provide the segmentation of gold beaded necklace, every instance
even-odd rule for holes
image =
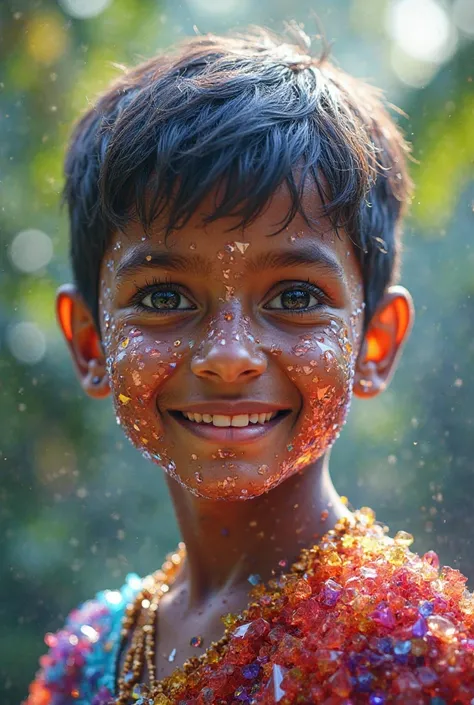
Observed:
[[[162,567],[144,580],[142,588],[134,600],[126,609],[121,632],[121,648],[127,638],[131,635],[130,644],[124,656],[122,670],[117,682],[118,690],[116,705],[126,705],[140,696],[150,698],[158,705],[169,703],[168,696],[183,685],[183,680],[202,663],[215,659],[229,639],[227,633],[218,641],[212,643],[205,653],[198,657],[194,657],[186,661],[181,668],[159,682],[156,678],[155,656],[156,650],[156,614],[161,597],[168,591],[186,554],[184,543],[180,542],[176,551],[167,555]],[[149,686],[140,683],[145,665],[148,673]]]
[[[180,542],[176,551],[167,555],[161,569],[144,579],[142,588],[134,600],[126,609],[122,625],[120,654],[126,640],[131,636],[129,647],[125,653],[121,673],[117,680],[117,691],[116,705],[126,705],[140,698],[153,700],[154,705],[170,705],[173,701],[173,695],[187,683],[191,684],[193,672],[202,664],[213,663],[220,659],[225,647],[229,641],[235,619],[232,615],[228,615],[228,625],[223,617],[226,627],[224,635],[220,640],[213,642],[202,655],[188,659],[183,666],[161,680],[157,680],[155,663],[156,643],[157,609],[162,596],[168,591],[186,554],[185,544]],[[314,547],[303,550],[299,558],[283,576],[286,580],[292,574],[302,574],[309,571],[311,556],[320,549]],[[328,532],[323,539],[332,534],[347,532],[351,522],[343,518],[338,523],[335,529]],[[146,665],[149,684],[145,685],[140,682]],[[239,619],[245,619],[250,611],[248,607],[239,614]]]

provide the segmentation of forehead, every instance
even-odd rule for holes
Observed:
[[[223,258],[233,269],[253,270],[302,265],[306,262],[317,263],[335,276],[361,281],[360,267],[354,252],[354,246],[343,229],[334,230],[328,217],[323,214],[320,196],[315,187],[306,187],[302,200],[303,209],[314,219],[310,226],[300,212],[282,229],[292,203],[286,186],[282,186],[275,193],[258,216],[246,227],[241,227],[239,216],[225,216],[206,224],[206,217],[216,209],[216,193],[210,194],[183,228],[166,236],[163,222],[155,221],[146,233],[142,225],[136,220],[131,220],[124,231],[115,233],[110,242],[106,259],[109,263],[112,254],[115,272],[122,278],[140,265],[176,269],[205,277],[221,268]]]

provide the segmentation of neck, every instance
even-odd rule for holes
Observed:
[[[248,591],[251,586],[248,579],[250,575],[258,575],[264,582],[272,577],[272,571],[281,571],[283,560],[289,568],[298,557],[302,549],[316,543],[342,517],[350,514],[334,488],[328,470],[328,455],[294,475],[266,494],[251,500],[234,502],[218,502],[195,497],[169,477],[168,483],[182,537],[186,545],[186,560],[182,575],[189,588],[190,607],[200,605],[215,594],[238,590]]]

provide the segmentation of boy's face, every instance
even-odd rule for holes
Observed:
[[[130,224],[126,234],[115,234],[102,263],[100,289],[101,332],[109,385],[112,391],[118,421],[134,445],[194,494],[212,499],[236,499],[256,497],[320,458],[336,439],[345,420],[355,382],[361,392],[377,391],[370,380],[363,380],[357,361],[361,347],[363,324],[363,288],[360,270],[352,245],[343,231],[337,236],[323,219],[318,233],[309,229],[298,215],[284,232],[272,236],[288,210],[288,196],[282,188],[262,215],[246,230],[229,231],[236,221],[224,218],[204,227],[202,217],[207,205],[180,231],[165,239],[157,226],[147,237],[138,223]]]

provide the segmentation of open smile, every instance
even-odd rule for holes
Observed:
[[[264,411],[259,410],[242,413],[227,414],[223,413],[210,413],[204,410],[198,411],[169,410],[170,414],[180,425],[201,438],[220,443],[224,442],[243,443],[258,439],[270,432],[290,413],[290,409],[270,410]]]

